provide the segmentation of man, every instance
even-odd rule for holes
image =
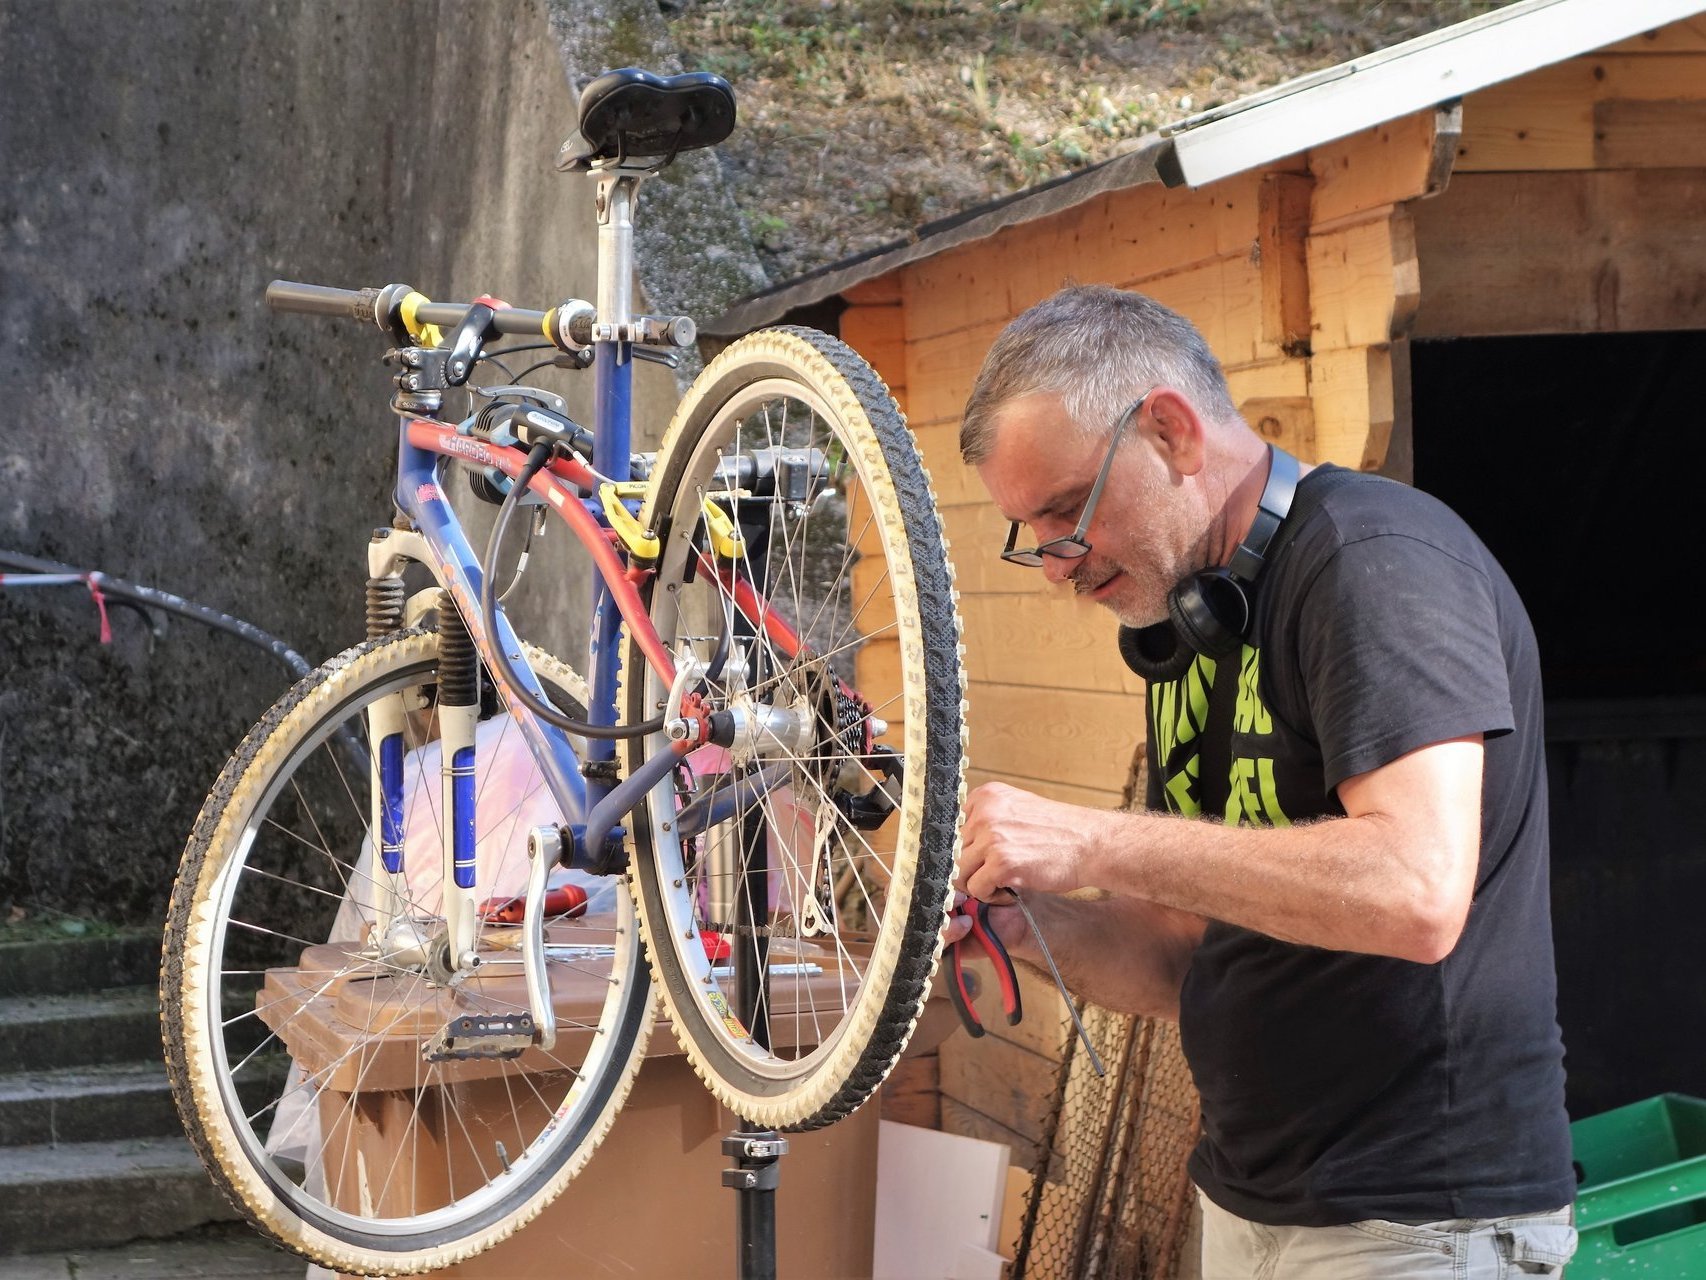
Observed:
[[[1538,666],[1532,629],[1508,578],[1472,532],[1439,502],[1405,485],[1328,468],[1307,469],[1252,584],[1253,614],[1227,655],[1149,684],[1149,813],[1091,812],[996,783],[977,788],[966,805],[960,888],[995,903],[1022,892],[1074,990],[1112,1009],[1176,1019],[1203,1105],[1203,1138],[1188,1167],[1203,1197],[1205,1280],[1558,1274],[1574,1248],[1572,1171],[1549,919],[1547,817]],[[1169,597],[1200,572],[1229,564],[1272,499],[1269,447],[1237,416],[1218,362],[1186,319],[1137,294],[1073,286],[1013,320],[989,351],[964,414],[960,449],[1013,527],[1007,554],[1112,610],[1125,626],[1171,639]],[[995,926],[1020,959],[1040,960],[1016,908],[995,911]]]

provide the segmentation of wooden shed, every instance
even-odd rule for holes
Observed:
[[[1195,320],[1222,361],[1241,412],[1264,435],[1305,458],[1386,472],[1443,496],[1471,522],[1509,567],[1540,632],[1548,698],[1556,937],[1573,1117],[1667,1090],[1706,1094],[1706,997],[1693,942],[1706,902],[1706,783],[1706,652],[1690,601],[1706,432],[1693,380],[1706,362],[1706,0],[1530,0],[1180,122],[1104,165],[919,230],[910,238],[747,299],[705,329],[726,338],[784,319],[834,328],[884,375],[908,414],[942,502],[966,622],[972,784],[996,778],[1086,806],[1117,806],[1142,729],[1141,683],[1118,660],[1113,618],[996,559],[1006,525],[956,451],[960,412],[990,341],[1014,315],[1068,281],[1108,283],[1151,295]],[[938,1059],[941,1127],[1004,1139],[1028,1163],[1053,1083],[1055,1021],[1043,1016],[1005,1037],[944,1042]]]

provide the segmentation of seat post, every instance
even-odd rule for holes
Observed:
[[[592,332],[595,355],[596,412],[594,436],[595,466],[615,481],[629,478],[632,358],[626,337],[633,318],[633,281],[634,259],[633,213],[637,188],[646,171],[609,162],[597,162],[592,169],[597,183],[596,210],[598,225],[598,275],[596,309]]]
[[[633,217],[637,187],[645,174],[628,168],[595,169],[597,185],[598,254],[597,324],[608,335],[632,319]]]
[[[631,398],[633,365],[629,344],[621,339],[633,317],[633,213],[636,190],[644,174],[605,160],[591,166],[597,184],[596,211],[598,226],[598,282],[593,330],[595,394],[594,464],[603,474],[620,483],[631,476]],[[592,581],[593,622],[588,658],[590,687],[589,722],[601,725],[614,725],[617,690],[617,646],[620,615],[597,574]],[[589,763],[615,762],[615,741],[595,738],[588,743]],[[588,812],[614,785],[602,775],[589,778],[587,789]]]

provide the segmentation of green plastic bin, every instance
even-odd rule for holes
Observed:
[[[1706,1100],[1682,1094],[1665,1094],[1574,1122],[1570,1129],[1580,1184],[1576,1204],[1579,1249],[1566,1270],[1567,1280],[1612,1280],[1625,1276],[1646,1280],[1706,1280]]]

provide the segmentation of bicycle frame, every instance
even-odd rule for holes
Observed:
[[[620,661],[616,640],[623,623],[663,685],[674,685],[676,662],[661,641],[617,547],[609,517],[593,494],[601,481],[627,482],[631,475],[631,350],[628,342],[602,335],[595,342],[595,424],[592,468],[572,458],[554,460],[530,480],[530,488],[571,530],[594,564],[587,723],[614,726]],[[492,650],[500,645],[516,683],[540,700],[547,698],[501,605],[494,609],[495,634],[486,634],[481,611],[481,564],[443,490],[445,461],[501,470],[514,481],[526,461],[517,449],[489,445],[433,418],[401,411],[394,502],[409,527],[381,531],[369,547],[369,575],[374,578],[396,577],[407,560],[424,563],[452,598],[489,672],[505,694],[513,693]],[[590,739],[589,763],[610,762],[605,770],[586,770],[567,734],[509,696],[509,709],[571,829],[576,850],[595,858],[615,824],[681,758],[666,747],[618,788],[613,782],[615,739]],[[472,967],[477,928],[474,804],[474,734],[478,709],[439,707],[444,772],[443,890],[452,968]],[[388,892],[379,914],[382,939],[397,926],[407,893],[402,877],[402,823],[404,694],[385,699],[369,712],[374,805],[373,824]],[[633,193],[643,173],[616,168],[599,173],[599,335],[625,333],[631,301]],[[762,626],[781,652],[792,657],[801,643],[746,581],[722,575],[737,610]],[[542,867],[531,881],[544,882]]]

